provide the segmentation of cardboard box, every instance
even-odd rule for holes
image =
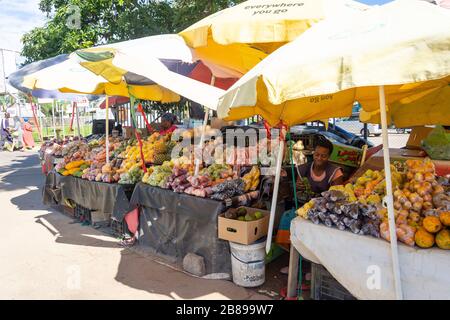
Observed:
[[[243,221],[225,218],[223,214],[219,215],[218,224],[218,238],[246,245],[251,244],[263,237],[267,235],[268,231],[269,220],[270,212],[266,210],[262,210],[248,207],[243,207],[249,212],[253,212],[260,211],[264,216],[263,218],[253,221]]]
[[[125,139],[128,139],[134,137],[135,133],[134,135],[134,128],[130,127],[123,127],[123,129],[121,130],[123,130],[122,134]]]
[[[413,127],[408,139],[406,146],[409,149],[421,149],[422,140],[426,138],[433,128],[429,127],[421,126],[423,127]]]

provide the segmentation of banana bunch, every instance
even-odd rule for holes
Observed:
[[[253,166],[250,172],[245,175],[242,179],[244,180],[245,184],[244,191],[246,192],[252,190],[256,190],[259,184],[260,180],[260,171],[258,167],[257,166]]]
[[[300,216],[305,219],[308,219],[308,211],[312,208],[314,207],[314,200],[310,200],[310,201],[296,211],[297,215]]]

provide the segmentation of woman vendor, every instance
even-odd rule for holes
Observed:
[[[176,130],[177,128],[177,126],[173,123],[176,123],[177,119],[175,115],[171,113],[165,113],[161,118],[161,130],[158,132],[162,135],[169,134]]]
[[[341,168],[330,163],[329,160],[331,154],[333,150],[333,146],[331,142],[324,137],[319,137],[315,146],[313,157],[313,162],[304,164],[298,167],[297,168],[297,186],[300,190],[304,184],[302,178],[307,178],[312,191],[316,194],[326,191],[333,185],[338,185],[343,184],[344,180],[343,172]]]

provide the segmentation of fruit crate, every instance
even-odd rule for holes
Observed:
[[[111,223],[110,223],[112,235],[115,237],[120,238],[126,238],[131,236],[131,234],[128,228],[125,220],[119,221],[113,218],[111,218]]]
[[[349,292],[335,279],[332,276],[322,265],[318,264],[312,263],[311,293],[311,298],[315,300],[356,300],[356,298],[352,296],[350,292]]]
[[[85,222],[92,223],[91,212],[91,210],[82,206],[78,204],[75,206],[74,213],[75,218],[82,222]]]

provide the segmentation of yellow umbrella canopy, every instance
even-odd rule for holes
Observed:
[[[420,101],[428,101],[426,96],[448,86],[450,82],[450,11],[438,7],[422,1],[396,1],[379,7],[319,23],[292,42],[279,49],[264,60],[232,86],[219,100],[218,115],[231,120],[244,118],[257,114],[261,115],[274,125],[281,121],[289,125],[325,118],[350,116],[353,101],[359,101],[366,112],[373,112],[379,110],[379,95],[378,86],[383,85],[388,106],[398,102],[403,106],[397,116],[407,114],[406,107],[416,100],[416,108],[420,108]],[[441,108],[440,112],[422,119],[428,122],[445,124],[449,118],[439,116],[448,113],[448,104],[442,103],[443,99],[438,99],[434,108]],[[430,106],[423,105],[425,111]]]
[[[409,97],[403,99],[388,106],[388,122],[395,124],[396,127],[400,128],[418,126],[425,124],[437,124],[450,125],[450,86],[448,86],[434,90],[420,98],[415,97],[412,99]],[[360,114],[360,119],[362,122],[375,123],[381,123],[381,119],[379,110],[368,112],[363,110]]]
[[[324,19],[349,12],[365,10],[370,7],[355,1],[347,0],[305,0],[301,1],[293,0],[276,1],[272,0],[250,0],[216,13],[203,19],[179,33],[189,46],[193,48],[200,59],[219,65],[226,66],[243,74],[247,72],[270,53],[287,43],[293,40],[316,23]]]

